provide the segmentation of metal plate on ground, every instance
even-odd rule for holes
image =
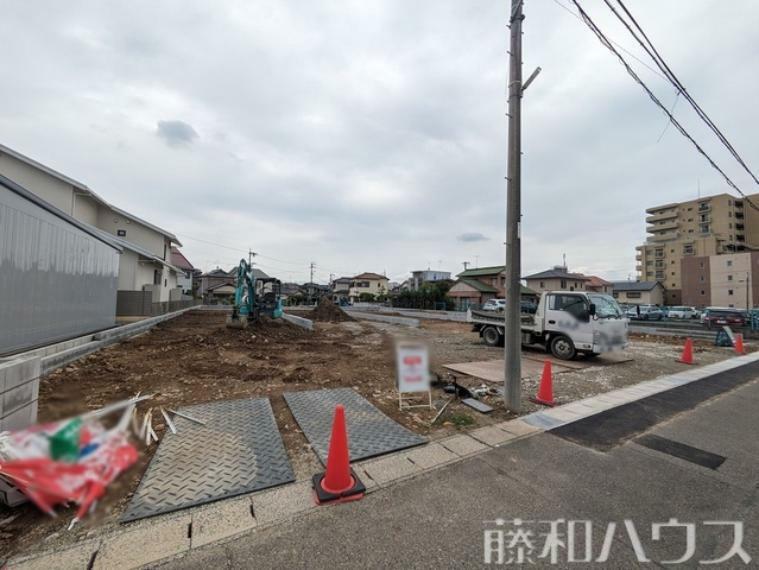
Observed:
[[[190,507],[294,481],[294,476],[268,398],[224,401],[185,407],[177,410],[206,423],[201,425],[178,416],[172,418],[177,430],[176,434],[166,432],[121,521],[126,522]]]
[[[344,405],[351,461],[355,461],[426,443],[427,439],[412,432],[380,412],[377,408],[351,388],[306,391],[285,393],[284,397],[296,420],[322,463],[326,464],[335,406],[339,404]]]
[[[467,398],[461,400],[462,403],[474,409],[479,412],[484,414],[492,412],[495,409],[490,406],[473,398]]]

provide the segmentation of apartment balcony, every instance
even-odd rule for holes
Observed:
[[[668,222],[661,224],[654,225],[647,227],[646,231],[649,233],[656,233],[666,231],[675,230],[679,228],[679,224],[676,220],[674,221]]]
[[[635,260],[639,262],[643,260],[643,255],[639,253],[635,255]]]
[[[711,209],[711,204],[707,202],[708,203],[703,203],[699,204],[697,211],[701,213],[710,211]]]
[[[672,210],[668,212],[654,214],[647,217],[646,220],[647,223],[654,223],[660,221],[671,219],[675,219],[679,216],[677,210]]]
[[[745,219],[744,218],[744,214],[740,212],[736,212],[735,214],[735,218],[741,220]]]
[[[651,236],[647,238],[647,243],[657,243],[675,240],[679,238],[679,232],[671,232],[667,233],[656,234]]]
[[[677,203],[669,203],[671,204],[666,204],[649,208],[646,209],[646,213],[652,215],[656,215],[660,213],[664,210],[675,208],[680,204]]]
[[[643,265],[639,264],[637,264],[635,270],[636,268],[636,272],[641,273],[643,272]]]

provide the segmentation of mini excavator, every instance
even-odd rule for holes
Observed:
[[[237,271],[235,286],[234,304],[232,313],[227,319],[226,324],[228,328],[243,329],[248,327],[249,322],[254,320],[263,315],[273,318],[280,318],[283,313],[281,297],[281,281],[275,278],[256,278],[252,267],[245,259],[241,259]]]

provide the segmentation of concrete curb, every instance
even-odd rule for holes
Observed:
[[[346,313],[356,319],[372,321],[383,322],[408,326],[414,328],[418,328],[420,324],[419,319],[400,317],[355,311],[351,310],[347,310]]]
[[[286,313],[283,313],[282,318],[286,321],[290,323],[309,330],[313,330],[313,322],[312,320]]]
[[[445,321],[454,322],[466,323],[467,312],[447,311],[441,311],[414,309],[393,308],[379,309],[379,313],[394,312],[407,317],[417,317],[421,319],[441,320]]]

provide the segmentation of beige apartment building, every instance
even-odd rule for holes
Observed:
[[[705,256],[683,258],[682,269],[683,280],[682,301],[684,305],[703,307],[711,306],[720,307],[733,307],[742,309],[753,308],[759,304],[759,252],[744,252],[740,253]]]
[[[692,257],[715,256],[740,252],[759,247],[759,212],[749,206],[745,200],[725,193],[678,203],[674,203],[648,208],[646,220],[648,237],[645,244],[636,247],[636,269],[640,281],[660,281],[665,289],[665,304],[676,305],[687,302],[683,299],[683,278],[682,274],[683,260]],[[751,195],[752,202],[759,205],[759,195]]]

